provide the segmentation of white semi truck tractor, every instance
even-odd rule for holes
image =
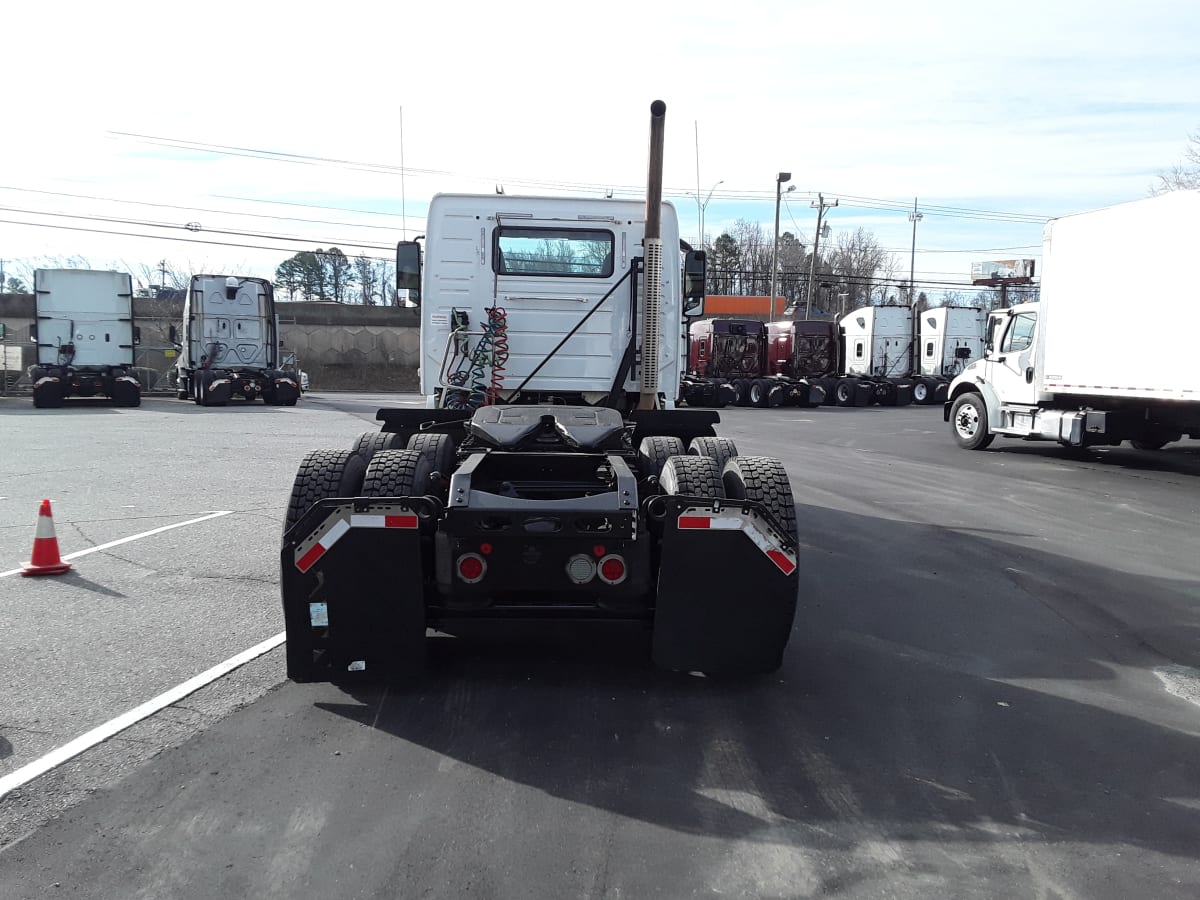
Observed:
[[[497,195],[439,195],[430,202],[423,265],[418,244],[404,241],[397,251],[398,286],[421,306],[421,384],[427,407],[380,409],[381,431],[362,435],[350,450],[313,450],[301,461],[285,516],[281,574],[289,678],[300,681],[417,674],[423,663],[428,628],[454,635],[460,628],[542,620],[641,623],[652,631],[652,658],[664,669],[722,674],[766,673],[779,668],[794,623],[800,562],[794,500],[783,464],[773,457],[740,455],[731,440],[716,436],[717,411],[678,408],[686,318],[703,310],[704,254],[680,248],[674,209],[661,201],[664,103],[651,106],[651,151],[646,201]]]
[[[955,441],[965,449],[986,449],[996,436],[1057,442],[1070,447],[1115,446],[1126,440],[1139,449],[1156,450],[1183,437],[1200,438],[1200,370],[1190,343],[1200,332],[1200,286],[1179,274],[1179,263],[1194,254],[1200,227],[1200,190],[1181,191],[1052,220],[1045,226],[1040,300],[991,313],[984,357],[970,364],[951,384],[944,415]],[[1114,247],[1128,265],[1114,266]]]
[[[179,381],[178,399],[192,399],[199,406],[222,406],[233,400],[253,401],[261,398],[268,405],[294,406],[300,395],[298,376],[281,368],[279,349],[279,329],[271,282],[261,278],[213,275],[196,275],[191,278],[185,301],[178,367]]]
[[[135,407],[141,404],[141,385],[133,373],[138,332],[133,316],[131,275],[122,272],[79,269],[39,269],[34,272],[36,363],[32,368],[33,401],[35,408],[57,408],[68,398],[106,398],[116,406]]]

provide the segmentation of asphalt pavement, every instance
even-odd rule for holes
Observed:
[[[655,671],[643,629],[548,629],[488,638],[433,638],[428,676],[417,687],[296,685],[283,679],[282,652],[273,651],[0,801],[0,897],[460,897],[1197,897],[1200,888],[1200,563],[1195,524],[1200,516],[1200,447],[1183,443],[1152,454],[1122,448],[1075,454],[1054,446],[998,441],[985,453],[956,449],[936,407],[725,411],[720,429],[743,453],[780,456],[793,483],[801,540],[800,608],[783,668],[772,677],[734,682]],[[38,501],[51,496],[64,553],[226,511],[78,559],[73,573],[51,580],[0,577],[6,693],[0,703],[0,775],[282,629],[277,585],[279,525],[296,465],[309,448],[349,446],[380,406],[417,399],[310,394],[297,408],[200,409],[173,400],[148,400],[141,409],[37,411],[0,399],[0,572],[27,559]]]

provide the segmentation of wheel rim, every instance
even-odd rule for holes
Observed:
[[[955,419],[955,426],[958,433],[963,439],[972,439],[978,431],[980,419],[979,413],[974,405],[969,403],[961,405]]]
[[[913,398],[922,402],[926,397],[927,393],[927,389],[925,385],[919,383],[914,386],[913,393]]]

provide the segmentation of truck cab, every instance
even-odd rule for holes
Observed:
[[[182,337],[177,365],[179,376],[178,399],[190,399],[200,406],[222,406],[234,399],[252,401],[259,399],[270,405],[295,405],[301,391],[297,374],[284,369],[279,352],[279,330],[271,282],[261,278],[215,275],[196,275],[191,278],[184,305]]]
[[[658,391],[663,408],[675,407],[687,355],[686,320],[703,313],[703,253],[681,249],[676,211],[668,202],[661,205],[661,240],[654,240],[654,250],[661,253],[661,284],[651,284],[642,277],[647,252],[645,204],[630,200],[489,195],[439,194],[430,202],[424,263],[411,241],[398,246],[397,267],[410,291],[421,303],[420,389],[429,407],[468,410],[495,403],[545,402],[626,407],[640,389]]]

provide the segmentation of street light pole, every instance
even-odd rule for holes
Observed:
[[[915,287],[915,245],[916,229],[917,223],[923,219],[923,214],[917,211],[917,198],[914,198],[914,204],[913,211],[908,214],[909,220],[913,223],[912,228],[912,242],[910,254],[910,270],[909,303],[910,307],[915,309],[916,302]]]
[[[825,209],[837,206],[839,201],[835,199],[828,203],[824,199],[823,194],[818,193],[818,201],[809,204],[818,208],[818,217],[816,230],[814,234],[813,251],[810,261],[810,271],[806,301],[805,321],[811,317],[811,301],[814,288],[815,274],[815,266],[819,248],[819,241],[822,234],[822,222]]]
[[[698,216],[700,249],[705,249],[706,241],[705,236],[704,215],[713,194],[718,186],[724,182],[720,180],[712,186],[702,204],[700,201],[698,192],[696,196],[698,207]]]
[[[770,295],[769,304],[773,315],[776,291],[776,275],[779,237],[780,202],[781,202],[782,184],[791,180],[791,172],[779,172],[776,181],[776,196],[773,249],[771,260]],[[791,191],[795,189],[793,185],[787,190]]]

